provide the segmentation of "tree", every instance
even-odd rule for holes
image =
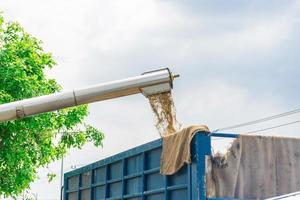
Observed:
[[[88,114],[88,107],[85,105],[42,114],[18,120],[0,123],[0,196],[15,196],[25,189],[29,188],[29,184],[37,178],[37,169],[63,157],[69,149],[73,147],[80,148],[87,142],[92,142],[97,146],[101,146],[104,137],[103,133],[91,126],[84,123],[84,119]],[[50,53],[45,53],[42,47],[42,42],[24,31],[24,30],[18,23],[14,22],[5,23],[0,13],[0,104],[52,93],[60,91],[62,87],[53,79],[47,79],[43,71],[56,65]]]

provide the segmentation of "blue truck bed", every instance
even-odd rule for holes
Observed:
[[[64,179],[65,190],[64,195],[64,199],[73,200],[77,199],[86,200],[94,199],[99,200],[105,199],[114,200],[120,199],[133,200],[193,200],[205,198],[205,184],[204,180],[205,168],[205,155],[210,155],[211,151],[210,138],[204,134],[198,133],[194,138],[192,145],[192,164],[187,165],[174,175],[168,176],[163,176],[159,174],[160,164],[160,160],[162,141],[161,139],[148,143],[86,166],[67,173],[65,174]]]
[[[160,175],[160,159],[162,147],[162,140],[160,139],[134,148],[91,164],[64,174],[64,199],[67,200],[155,200],[206,200],[205,175],[205,155],[211,155],[211,137],[227,137],[234,138],[239,135],[234,134],[218,133],[207,135],[203,132],[200,132],[195,135],[191,145],[192,153],[192,163],[183,167],[180,171],[173,175],[167,176]],[[295,194],[272,198],[273,199],[300,199],[300,193],[293,193]],[[212,198],[208,200],[217,200],[217,198]]]

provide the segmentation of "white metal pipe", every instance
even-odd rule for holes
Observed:
[[[172,82],[174,77],[167,67],[166,69],[163,69],[145,73],[139,76],[129,78],[96,85],[81,89],[76,89],[69,92],[62,92],[33,98],[14,102],[0,105],[0,122],[8,121],[33,115],[61,109],[65,108],[114,98],[131,95],[139,93],[143,93],[145,96],[158,93],[166,92],[172,90]]]

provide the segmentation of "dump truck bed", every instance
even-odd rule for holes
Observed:
[[[182,169],[173,175],[167,176],[160,175],[160,159],[162,148],[162,140],[160,139],[151,142],[107,158],[64,174],[64,199],[69,200],[115,200],[119,199],[126,200],[203,200],[208,199],[206,196],[205,173],[205,157],[211,154],[211,136],[207,136],[204,132],[198,132],[195,136],[191,144],[192,154],[192,163],[183,167]],[[271,198],[268,200],[290,199],[288,200],[300,199],[300,192]],[[229,137],[233,138],[239,136],[235,134],[213,134],[213,136],[220,137]],[[227,198],[209,198],[209,200],[234,200]]]

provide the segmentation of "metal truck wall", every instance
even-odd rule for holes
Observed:
[[[202,134],[197,134],[192,143],[192,164],[184,166],[181,170],[174,175],[168,176],[163,176],[159,174],[160,166],[161,147],[162,141],[157,140],[132,149],[65,174],[64,179],[65,192],[63,197],[68,200],[102,200],[106,199],[113,200],[121,199],[128,200],[192,200],[205,199],[205,184],[204,180],[205,168],[205,155],[210,154],[210,138]]]

